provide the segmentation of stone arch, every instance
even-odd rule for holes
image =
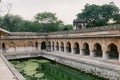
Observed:
[[[60,43],[56,42],[56,51],[59,51],[59,44]]]
[[[94,55],[94,57],[102,57],[102,48],[100,44],[98,43],[97,42],[94,46],[94,51],[93,49]]]
[[[108,51],[107,49],[108,57],[108,58],[113,59],[119,59],[119,55],[117,46],[114,44],[112,43],[108,45]]]
[[[52,43],[52,49],[54,52],[54,40]]]
[[[73,50],[74,52],[74,54],[79,54],[80,52],[79,43],[77,42],[75,42]]]
[[[90,52],[89,45],[86,41],[84,44],[83,42],[83,47],[82,51],[84,55],[90,55]]]
[[[2,51],[5,52],[6,52],[6,45],[3,41],[2,46]]]
[[[42,42],[41,43],[41,47],[42,51],[44,49],[46,49],[46,42],[44,41]]]
[[[64,44],[65,43],[61,42],[60,48],[63,53],[64,51]]]
[[[11,52],[15,52],[16,50],[16,46],[14,42],[10,42],[9,45],[9,50],[7,51]]]
[[[30,40],[27,44],[28,48],[29,46],[33,47],[33,44]]]
[[[71,53],[71,43],[69,42],[67,42],[66,47],[66,52]]]
[[[30,40],[27,44],[27,49],[28,51],[32,51],[34,48],[33,44]]]

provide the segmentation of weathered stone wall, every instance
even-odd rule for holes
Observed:
[[[42,41],[45,41],[45,39],[41,39],[37,38],[38,39],[30,38],[25,39],[27,38],[21,39],[22,38],[16,39],[12,39],[9,38],[5,39],[1,39],[0,42],[1,46],[0,44],[0,53],[14,52],[22,52],[29,51],[27,52],[38,50],[42,49],[41,48],[40,46]],[[3,45],[4,43],[4,47],[3,49]]]

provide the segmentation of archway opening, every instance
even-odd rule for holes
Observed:
[[[44,40],[41,44],[41,49],[43,49],[41,50],[46,49],[46,42]]]
[[[5,43],[2,43],[2,51],[5,52],[6,52],[6,47]]]
[[[38,49],[38,42],[35,43],[35,48]]]
[[[74,45],[74,54],[79,54],[80,52],[79,48],[79,44],[76,42]]]
[[[54,42],[52,42],[52,49],[54,52]]]
[[[90,55],[90,52],[88,43],[84,43],[83,46],[83,47],[82,51],[84,55]]]
[[[57,41],[56,46],[56,51],[59,51],[59,43]]]
[[[68,53],[71,53],[71,46],[70,42],[67,42],[66,49],[67,54]]]
[[[108,47],[108,57],[111,59],[119,59],[119,55],[117,46],[114,44],[110,44]]]
[[[61,42],[61,47],[60,47],[62,52],[64,52],[64,44],[65,43]]]
[[[102,49],[100,44],[98,43],[97,42],[94,46],[94,57],[102,57]]]

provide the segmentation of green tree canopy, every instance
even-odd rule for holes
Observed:
[[[8,14],[3,17],[1,17],[0,22],[1,20],[0,25],[0,27],[7,30],[12,31],[16,31],[17,29],[17,24],[18,26],[20,22],[21,24],[22,18],[20,17],[21,16]]]
[[[56,15],[56,14],[49,12],[44,12],[40,13],[37,13],[34,18],[35,18],[35,20],[41,23],[53,23],[57,21],[58,21]]]
[[[42,26],[41,25],[40,31],[43,32],[50,32],[59,31],[63,29],[62,27],[64,26],[63,22],[60,20],[58,20],[57,16],[56,18],[56,14],[49,12],[44,12],[40,13],[37,13],[34,18],[35,18],[35,21],[39,22]]]
[[[18,25],[17,26],[17,30],[15,31],[22,32],[39,32],[41,30],[39,30],[41,26],[40,23],[34,21],[34,22],[26,20],[22,20],[22,22]]]
[[[119,9],[112,1],[111,3],[102,5],[101,6],[93,4],[92,5],[88,4],[85,5],[85,7],[82,12],[77,14],[77,18],[80,19],[85,19],[90,22],[89,23],[87,26],[90,27],[100,26],[107,25],[109,20],[111,20],[111,19],[117,23],[120,23],[120,18]]]
[[[57,19],[57,16],[56,18],[55,14],[48,12],[43,13],[45,12],[42,13],[38,13],[35,18],[35,21],[30,21],[22,19],[21,17],[17,15],[7,14],[4,16],[0,16],[0,27],[9,31],[14,32],[52,32],[59,31],[68,30],[72,28],[68,28],[72,26],[68,26],[64,25],[62,21]]]

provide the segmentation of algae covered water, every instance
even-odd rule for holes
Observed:
[[[107,80],[102,78],[101,78],[87,74],[83,72],[75,70],[69,67],[67,67],[63,65],[57,63],[44,59],[24,59],[22,60],[18,60],[10,61],[13,65],[26,79],[27,80]]]

